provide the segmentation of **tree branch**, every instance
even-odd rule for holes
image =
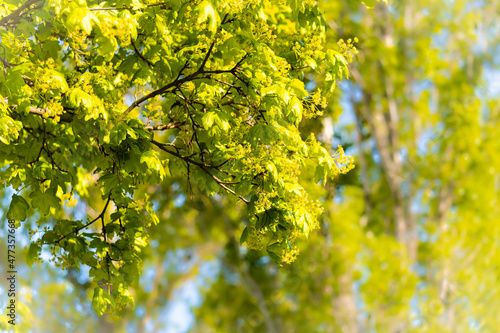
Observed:
[[[73,231],[63,236],[52,244],[57,243],[58,243],[73,233],[77,235],[79,231],[85,228],[94,223],[98,220],[100,219],[104,219],[104,215],[111,200],[111,195],[108,195],[108,198],[104,207],[101,213],[94,219],[81,227],[77,228]]]
[[[4,26],[5,25],[10,21],[20,16],[21,16],[22,11],[23,11],[27,8],[36,3],[41,1],[43,0],[30,0],[28,1],[10,14],[1,19],[0,20],[0,26]]]
[[[198,70],[198,72],[199,72],[203,71],[206,64],[213,50],[213,48],[215,45],[215,39],[210,46],[204,59]]]
[[[163,93],[169,89],[173,87],[192,80],[200,73],[196,72],[194,73],[189,75],[181,79],[177,79],[174,81],[148,94],[136,100],[126,109],[122,115],[121,120],[125,116],[135,108],[144,102],[158,95]]]
[[[145,129],[148,130],[166,130],[180,127],[186,123],[185,121],[174,121],[174,122],[167,124],[163,124],[151,125],[145,126]]]
[[[124,117],[130,112],[138,106],[144,102],[152,98],[165,92],[172,87],[176,87],[182,84],[199,78],[198,75],[209,74],[218,74],[231,73],[243,82],[236,74],[239,66],[245,59],[247,57],[248,53],[232,68],[228,70],[211,70],[205,71],[204,68],[213,49],[215,43],[212,43],[202,63],[196,72],[182,78],[180,78],[183,70],[186,66],[180,71],[176,79],[172,82],[134,101],[124,112],[120,118],[120,121]]]
[[[0,58],[0,62],[2,62],[6,70],[6,68],[12,68],[13,65],[8,62],[8,61],[1,57]]]
[[[141,60],[143,60],[150,68],[154,67],[154,64],[152,63],[147,59],[143,56],[137,48],[132,39],[132,37],[130,40],[132,45],[134,49],[134,50]]]
[[[46,113],[48,112],[48,108],[39,108],[31,106],[29,108],[29,112],[33,114],[36,114],[42,116]],[[74,118],[75,117],[69,114],[62,114],[60,115],[59,116],[61,121],[64,122],[71,122]],[[3,104],[7,104],[9,108],[14,109],[18,107],[18,105],[8,105],[8,101],[8,97],[7,97],[3,99]],[[53,118],[56,116],[50,115],[49,118]]]
[[[159,131],[171,129],[180,127],[186,123],[185,121],[174,121],[167,124],[162,124],[148,125],[144,127],[144,129],[153,131],[157,130]],[[39,108],[31,106],[29,111],[30,113],[42,116],[48,112],[47,108]],[[74,116],[70,114],[61,114],[59,116],[61,121],[69,123],[74,120]],[[7,105],[12,109],[18,108],[18,105]],[[4,98],[4,103],[7,104],[8,98]],[[54,118],[55,116],[50,115],[49,118]]]
[[[131,7],[127,7],[123,6],[125,7],[100,7],[88,8],[89,11],[102,11],[121,10],[134,10],[137,8]],[[163,3],[152,4],[146,5],[147,8],[151,7],[165,5],[168,3],[166,2],[161,2]]]
[[[151,140],[151,144],[152,143],[162,150],[187,162],[199,167],[201,169],[206,173],[220,186],[230,193],[236,196],[248,205],[250,201],[241,196],[237,195],[235,191],[225,185],[233,185],[238,183],[236,182],[229,182],[223,181],[218,178],[209,171],[208,168],[216,168],[213,166],[200,163],[193,160],[176,152],[167,149],[163,143],[158,142],[154,140]]]
[[[35,114],[42,116],[46,113],[48,112],[48,108],[38,108],[30,106],[30,113]],[[62,122],[71,122],[74,118],[74,116],[67,114],[61,114],[59,116]],[[54,118],[55,116],[50,115],[49,118]],[[14,105],[10,107],[18,107]]]

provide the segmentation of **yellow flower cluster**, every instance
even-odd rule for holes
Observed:
[[[311,99],[304,101],[304,117],[307,119],[311,119],[323,115],[323,111],[327,106],[327,100],[324,96],[320,88],[310,93]]]
[[[130,46],[130,43],[132,32],[131,26],[135,25],[134,19],[130,17],[126,17],[120,18],[101,14],[99,17],[101,23],[99,26],[102,34],[106,37],[112,40],[112,39],[116,38],[122,47]],[[163,31],[164,34],[168,33],[167,31]]]
[[[265,231],[261,230],[257,230],[252,228],[255,232],[251,233],[247,241],[247,247],[248,249],[261,250],[264,248],[264,243],[263,243]]]
[[[294,245],[291,250],[285,251],[287,250],[283,250],[281,257],[283,263],[289,264],[295,261],[299,253],[299,251],[298,247]]]
[[[54,101],[49,101],[47,105],[47,112],[42,116],[45,118],[49,117],[50,116],[55,116],[54,120],[55,122],[59,122],[60,118],[60,115],[63,114],[64,110],[62,105],[58,102]]]
[[[67,37],[65,43],[64,41],[64,46],[69,46],[74,49],[83,50],[87,49],[89,45],[89,41],[88,41],[86,33],[80,28],[78,27],[74,27],[76,28],[72,30],[67,32]]]
[[[349,63],[351,63],[353,59],[353,55],[358,54],[358,50],[357,49],[354,45],[354,43],[356,43],[359,41],[357,37],[355,37],[354,40],[350,39],[347,40],[347,44],[343,39],[341,39],[336,43],[339,47],[341,52],[346,58]]]
[[[352,156],[345,155],[345,153],[342,146],[338,145],[338,149],[334,155],[335,160],[336,158],[336,162],[337,168],[338,168],[340,173],[344,174],[351,170],[355,167]]]
[[[253,34],[261,41],[262,41],[269,45],[273,45],[277,37],[274,32],[276,31],[277,27],[273,24],[271,25],[266,21],[262,19],[255,19],[250,23],[252,30]]]
[[[32,65],[32,71],[34,80],[34,84],[32,88],[33,93],[39,96],[44,100],[54,96],[53,91],[57,91],[61,88],[60,81],[53,79],[54,70],[58,65],[53,58],[49,58],[45,61],[41,61],[37,62]],[[52,109],[58,109],[56,106]]]

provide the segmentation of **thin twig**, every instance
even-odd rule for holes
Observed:
[[[1,19],[0,20],[0,26],[4,26],[6,24],[11,20],[18,17],[22,14],[22,11],[34,4],[43,0],[30,0],[25,3],[25,4],[21,6],[10,14]]]
[[[129,7],[123,6],[125,7],[100,7],[88,8],[89,11],[102,11],[121,10],[133,10],[137,9],[133,7]],[[161,2],[163,3],[151,4],[145,6],[147,7],[151,7],[165,5],[168,3],[166,2]]]
[[[111,195],[108,195],[108,198],[106,203],[101,213],[94,219],[86,224],[63,236],[58,240],[53,243],[58,243],[73,233],[77,235],[79,231],[85,228],[94,223],[98,220],[102,218],[103,219],[108,206],[111,200]]]
[[[145,129],[148,130],[166,130],[180,127],[186,123],[185,121],[174,121],[174,122],[167,124],[163,124],[151,125],[145,126]]]
[[[132,37],[130,40],[133,47],[136,53],[139,57],[141,59],[151,68],[155,67],[154,66],[154,64],[149,61],[149,60],[145,58],[137,48],[132,39]]]
[[[248,53],[232,68],[228,70],[203,70],[213,49],[215,43],[212,43],[205,57],[197,71],[187,76],[180,78],[182,71],[188,66],[186,65],[183,67],[174,81],[134,101],[124,112],[120,118],[120,121],[124,117],[130,112],[144,102],[156,96],[166,92],[169,89],[173,87],[177,87],[184,83],[200,78],[199,75],[208,74],[225,74],[230,73],[232,74],[247,85],[248,83],[239,78],[236,73],[238,70],[239,65],[243,62],[248,55]]]
[[[230,193],[236,196],[248,205],[251,202],[241,196],[237,195],[235,191],[225,185],[232,185],[239,184],[236,182],[226,182],[221,180],[211,173],[207,168],[215,168],[212,166],[203,164],[195,161],[187,157],[167,149],[163,143],[158,142],[154,140],[150,141],[162,150],[183,160],[187,162],[197,166],[210,176],[216,183]]]

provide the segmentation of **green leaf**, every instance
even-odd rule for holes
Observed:
[[[108,173],[101,176],[98,180],[98,182],[102,182],[102,186],[101,188],[104,194],[107,194],[113,190],[118,184],[118,179],[116,175],[112,173]]]
[[[79,27],[88,35],[92,32],[92,22],[99,23],[97,17],[91,12],[86,8],[80,7],[70,9],[70,14],[67,19],[66,23],[70,28],[74,28]]]
[[[141,155],[140,160],[140,164],[145,163],[148,167],[149,169],[154,171],[155,172],[159,175],[162,180],[165,175],[165,172],[162,164],[158,157],[158,153],[156,151],[152,150],[148,150]]]
[[[298,125],[302,119],[302,110],[303,108],[302,103],[298,98],[294,96],[290,101],[287,108],[288,110],[288,114],[286,115],[289,115],[292,122],[297,126],[299,126]]]
[[[31,203],[32,207],[37,209],[41,214],[47,216],[50,212],[50,208],[52,207],[56,208],[60,208],[60,200],[55,194],[55,189],[50,189],[43,192],[38,191],[40,190],[36,190],[30,194]]]
[[[209,129],[213,126],[215,117],[215,112],[209,111],[211,112],[207,112],[202,118],[202,123],[205,129]]]
[[[272,180],[275,181],[278,179],[278,172],[276,167],[274,163],[270,161],[266,164],[266,168],[269,172],[269,176],[270,175]]]
[[[98,23],[98,21],[95,15],[87,11],[84,17],[81,19],[80,24],[81,27],[84,32],[88,35],[91,33],[92,29],[92,21]]]
[[[209,1],[204,1],[198,5],[198,9],[199,13],[198,18],[197,20],[198,24],[206,22],[208,20],[208,24],[209,30],[213,33],[215,33],[220,22],[220,17],[219,15],[213,6]]]
[[[114,306],[114,302],[110,295],[100,287],[96,287],[94,290],[94,294],[92,300],[92,306],[93,308],[99,316],[103,315],[107,308],[108,304],[112,306]]]
[[[114,145],[118,146],[121,142],[125,140],[128,132],[126,127],[129,127],[121,123],[119,125],[112,128],[109,135],[109,142]]]
[[[50,179],[52,176],[52,170],[51,166],[47,163],[43,161],[40,161],[36,162],[34,167],[33,170],[33,175],[39,179]]]
[[[47,83],[51,84],[53,86],[57,89],[62,93],[65,93],[69,88],[64,75],[61,73],[54,70],[51,70],[47,72]]]
[[[322,165],[318,165],[315,170],[314,180],[317,184],[320,180],[321,181],[325,182],[327,178],[328,173],[327,168],[326,168]]]
[[[93,100],[91,96],[86,92],[78,88],[73,88],[69,94],[68,99],[70,106],[75,107],[82,107],[86,109],[90,109],[93,105]]]
[[[317,64],[315,60],[312,58],[309,57],[305,59],[306,64],[312,69],[315,70],[317,68]]]
[[[11,202],[7,215],[7,219],[12,220],[20,221],[24,221],[26,219],[27,215],[27,210],[29,209],[29,205],[25,199],[21,196],[19,196],[15,194],[13,194],[11,201]]]
[[[245,227],[245,228],[242,233],[240,237],[239,244],[241,245],[247,241],[248,237],[248,227]]]
[[[112,59],[114,55],[117,50],[118,44],[116,38],[113,36],[106,36],[99,34],[97,38],[96,37],[96,42],[99,46],[97,50],[100,55],[105,59],[109,61],[110,60]]]
[[[325,80],[327,84],[326,90],[330,93],[333,93],[334,89],[335,91],[336,84],[336,80],[335,76],[332,71],[327,71],[329,72],[326,72]]]
[[[8,88],[12,93],[13,97],[16,97],[17,94],[22,93],[21,89],[25,84],[25,82],[23,78],[22,79],[22,74],[16,71],[8,71],[5,83]],[[17,102],[16,100],[12,100],[12,98],[9,98],[9,102]]]
[[[257,144],[259,139],[263,144],[268,145],[275,141],[279,139],[279,136],[274,127],[264,124],[257,124],[252,127],[247,136],[247,139],[251,144],[254,148]]]
[[[133,297],[128,289],[123,289],[125,290],[120,291],[120,295],[122,303],[125,304],[130,304],[133,310],[135,307],[135,301]]]
[[[232,119],[230,116],[223,112],[217,111],[208,111],[202,118],[202,123],[204,127],[204,128],[208,130],[212,128],[214,124],[221,130],[225,132],[227,132],[230,128],[230,122]]]
[[[298,98],[301,99],[305,98],[309,95],[306,89],[305,88],[304,82],[297,79],[293,79],[290,83],[289,86]]]
[[[281,254],[283,249],[280,243],[276,243],[266,247],[266,251],[269,256],[273,262],[274,262],[280,266],[282,266]]]
[[[296,193],[297,195],[302,196],[303,187],[299,184],[286,182],[284,183],[286,191]]]
[[[256,229],[260,230],[264,228],[268,227],[277,223],[280,217],[280,212],[277,208],[272,207],[261,214],[259,219],[256,225]]]
[[[14,141],[19,137],[19,132],[23,129],[22,122],[15,120],[8,116],[4,117],[0,116],[0,141],[4,143],[4,144],[8,144]]]
[[[39,245],[36,243],[31,243],[29,247],[26,259],[26,261],[29,267],[31,268],[34,261],[35,260],[37,259],[40,253],[41,249],[40,245]]]

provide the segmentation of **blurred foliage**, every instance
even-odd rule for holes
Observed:
[[[34,332],[64,331],[139,332],[176,331],[166,318],[181,302],[179,291],[189,285],[202,295],[200,302],[192,307],[195,320],[184,327],[193,332],[496,332],[500,326],[500,219],[499,202],[500,180],[499,85],[494,80],[500,64],[499,5],[496,1],[449,0],[439,2],[427,0],[392,0],[388,4],[345,0],[320,1],[314,13],[322,13],[324,20],[314,21],[324,27],[324,45],[316,45],[319,50],[333,50],[353,62],[348,66],[349,81],[334,81],[327,70],[305,70],[297,76],[313,101],[317,97],[322,115],[285,120],[300,129],[300,140],[305,143],[312,133],[330,156],[334,154],[333,146],[341,143],[347,155],[354,156],[356,168],[318,186],[318,169],[306,165],[296,179],[312,202],[320,202],[325,211],[317,217],[320,228],[296,239],[293,246],[301,252],[292,263],[283,262],[259,247],[246,246],[241,237],[254,215],[237,198],[211,187],[204,194],[190,177],[182,163],[172,167],[161,181],[135,184],[133,197],[147,207],[147,213],[159,219],[147,228],[148,242],[137,255],[142,278],[131,281],[129,289],[136,306],[127,305],[115,315],[96,316],[90,302],[97,281],[88,278],[88,266],[76,264],[63,272],[51,262],[34,263],[31,270],[21,264],[24,256],[17,256],[25,274],[20,274],[21,299],[26,309],[19,313],[22,325],[31,325]],[[27,239],[30,225],[36,240],[41,238],[40,224],[52,228],[58,219],[69,221],[98,216],[104,205],[95,175],[89,177],[81,170],[77,177],[94,185],[80,185],[73,205],[56,211],[49,203],[50,215],[43,218],[44,206],[30,213],[19,232]],[[215,112],[199,123],[210,137],[221,137],[225,118]],[[204,11],[200,18],[208,37],[215,33],[217,20],[223,20],[223,10]],[[286,44],[286,34],[296,25],[283,23],[276,43],[301,48],[301,41]],[[295,19],[300,20],[302,2],[279,3],[289,7],[288,13],[299,13]],[[134,52],[136,61],[147,71],[147,61],[159,61],[152,50],[142,62]],[[4,213],[8,212],[13,190],[5,188]],[[159,109],[149,102],[143,112],[153,119]],[[137,12],[147,11],[140,2],[128,1],[118,6],[138,6]],[[159,136],[171,143],[180,129]],[[273,180],[274,168],[265,162],[261,167]],[[200,46],[198,63],[202,62],[208,45]],[[239,61],[213,53],[231,65]],[[218,149],[196,146],[218,156]],[[121,46],[132,54],[135,48],[125,43]],[[51,253],[43,247],[42,256],[49,259]],[[315,67],[309,59],[303,59],[304,66]],[[88,23],[76,20],[84,32]],[[293,172],[281,165],[279,173]],[[315,91],[329,92],[323,97],[315,95]],[[274,215],[273,207],[264,211]],[[113,6],[102,2],[99,7]],[[39,120],[39,115],[26,115]]]

